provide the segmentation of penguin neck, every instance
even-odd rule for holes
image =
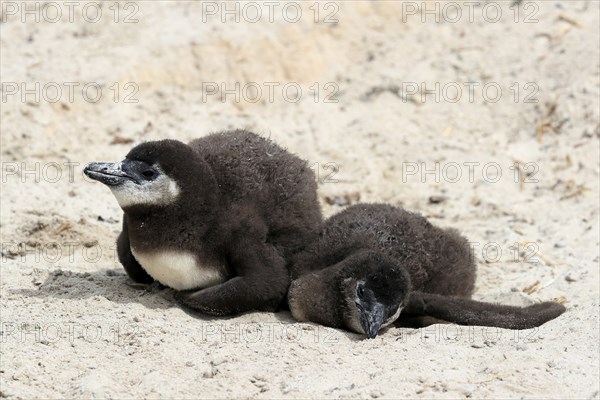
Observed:
[[[168,206],[144,207],[130,207],[124,210],[125,219],[128,229],[131,246],[141,251],[155,249],[162,247],[171,247],[176,243],[175,248],[181,248],[181,241],[192,235],[196,243],[207,242],[203,239],[210,233],[215,214],[198,209],[189,204],[184,207],[177,202]]]

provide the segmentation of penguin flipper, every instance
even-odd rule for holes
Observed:
[[[285,297],[289,283],[289,279],[285,260],[275,248],[267,243],[258,243],[254,241],[243,240],[236,243],[231,258],[231,263],[235,268],[237,275],[221,284],[194,291],[182,291],[175,294],[176,300],[185,307],[191,308],[206,314],[221,316],[235,314],[252,310],[269,311],[275,311],[281,303]]]
[[[117,239],[117,253],[119,261],[120,261],[129,277],[137,283],[146,284],[150,284],[154,282],[154,279],[145,271],[132,254],[130,244],[127,226],[124,215],[122,230]]]
[[[463,297],[449,296],[418,292],[412,292],[406,308],[402,311],[410,315],[418,315],[427,316],[461,325],[487,326],[521,330],[537,327],[561,315],[566,309],[562,304],[551,302],[544,302],[524,307],[519,307],[482,302]]]

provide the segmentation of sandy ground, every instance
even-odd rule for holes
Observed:
[[[106,2],[98,18],[96,3],[52,4],[26,15],[21,2],[3,1],[0,29],[2,90],[1,115],[2,196],[1,335],[0,398],[301,398],[433,398],[599,398],[599,366],[599,2],[593,1],[494,2],[469,5],[428,2],[425,14],[419,2],[339,2],[303,3],[299,17],[294,3],[263,4],[261,16],[246,2],[224,20],[220,2]],[[568,312],[538,329],[520,332],[438,324],[421,330],[391,328],[374,340],[317,325],[295,323],[288,313],[251,313],[228,319],[190,317],[173,303],[171,290],[134,288],[115,259],[114,244],[122,214],[107,188],[83,178],[82,166],[89,161],[120,160],[136,142],[167,137],[188,140],[214,131],[245,127],[271,138],[310,161],[318,175],[324,214],[331,215],[356,200],[387,202],[420,211],[438,225],[458,227],[472,242],[480,266],[476,298],[519,305],[555,298],[565,302]]]

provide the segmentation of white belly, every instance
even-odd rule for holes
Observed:
[[[225,281],[225,279],[215,266],[199,264],[195,256],[187,252],[169,251],[145,252],[137,252],[131,247],[132,254],[149,275],[162,284],[177,290],[185,290],[210,287]]]

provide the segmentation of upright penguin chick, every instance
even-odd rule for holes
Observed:
[[[165,140],[142,143],[131,150],[123,161],[115,163],[91,163],[84,170],[87,176],[108,185],[124,212],[122,231],[117,240],[118,257],[129,276],[137,282],[150,283],[154,280],[179,291],[176,298],[185,305],[206,313],[218,315],[232,314],[250,310],[274,310],[285,297],[289,281],[288,267],[290,258],[316,237],[322,220],[316,192],[316,180],[307,163],[269,140],[246,131],[238,130],[213,134],[186,144],[175,140]]]
[[[318,239],[297,256],[292,270],[292,282],[288,294],[288,303],[293,316],[300,321],[311,321],[375,337],[381,328],[393,322],[403,313],[398,322],[405,322],[406,317],[432,317],[459,324],[491,326],[514,329],[524,329],[538,326],[560,315],[566,309],[561,305],[550,301],[523,308],[479,302],[471,299],[476,277],[476,267],[468,241],[455,230],[436,228],[421,215],[383,204],[361,204],[350,207],[327,220]]]

